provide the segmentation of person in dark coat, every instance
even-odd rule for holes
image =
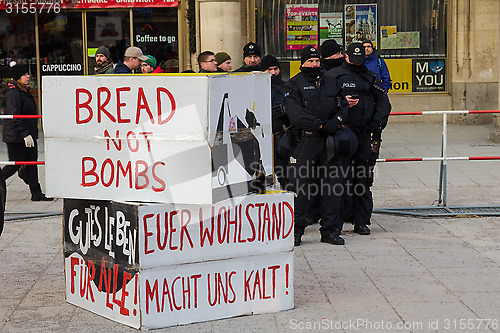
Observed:
[[[200,53],[198,57],[199,73],[216,73],[218,69],[216,60],[215,55],[212,51],[205,51],[201,53]]]
[[[349,102],[349,107],[345,123],[351,129],[355,132],[358,142],[358,148],[353,157],[353,180],[352,207],[354,221],[354,231],[362,235],[370,234],[371,215],[373,208],[373,200],[370,188],[373,183],[373,170],[376,159],[372,158],[373,154],[378,152],[379,147],[372,147],[372,137],[378,138],[378,144],[380,144],[381,133],[387,124],[391,106],[386,92],[376,74],[368,69],[365,65],[365,47],[360,43],[353,43],[347,48],[344,64],[325,73],[324,81],[329,83],[331,93],[356,101],[355,104]]]
[[[7,145],[9,161],[37,161],[38,157],[37,141],[38,137],[38,119],[25,119],[6,119],[3,123],[3,140]],[[28,86],[30,75],[27,67],[17,64],[11,70],[13,81],[9,82],[7,90],[4,93],[4,102],[5,114],[14,115],[38,115],[36,102],[31,94]],[[48,198],[42,192],[38,178],[37,165],[8,165],[1,169],[6,180],[19,170],[19,177],[30,187],[31,197],[31,201],[52,201],[54,198]]]
[[[286,172],[288,161],[279,155],[278,148],[278,143],[285,133],[285,128],[290,125],[288,118],[284,112],[283,103],[284,96],[283,91],[285,82],[283,81],[280,70],[280,65],[278,59],[271,55],[267,55],[262,58],[260,65],[261,70],[271,74],[271,99],[272,121],[272,126],[274,146],[274,171],[282,188],[285,188],[287,180]]]
[[[342,46],[337,43],[334,39],[330,39],[323,42],[320,49],[321,55],[321,67],[326,71],[334,68],[339,66],[343,63]]]
[[[114,70],[114,74],[132,74],[135,70],[139,69],[143,61],[150,59],[144,55],[141,49],[137,47],[130,47],[126,49],[124,54],[124,58],[123,62],[119,61],[116,65]]]
[[[232,66],[231,61],[231,57],[225,52],[219,52],[215,54],[215,58],[217,63],[217,72],[231,72]]]
[[[294,146],[291,161],[293,174],[289,174],[294,183],[296,196],[294,202],[295,216],[294,239],[295,246],[300,245],[304,230],[308,224],[306,218],[309,212],[311,202],[318,196],[321,201],[321,219],[320,224],[321,242],[337,245],[344,245],[344,239],[340,236],[342,229],[343,181],[339,169],[340,165],[337,160],[328,158],[326,145],[328,137],[334,135],[341,129],[344,116],[341,110],[347,110],[348,101],[344,98],[338,99],[336,94],[332,94],[326,86],[320,66],[320,56],[318,50],[312,46],[306,46],[301,53],[301,71],[287,82],[284,89],[284,107],[292,125],[300,130],[300,139]]]
[[[110,57],[110,53],[109,49],[104,46],[100,46],[97,50],[95,55],[96,65],[94,68],[95,74],[114,74],[114,65]]]

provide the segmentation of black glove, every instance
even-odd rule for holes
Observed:
[[[381,142],[381,140],[372,140],[371,145],[371,153],[368,159],[368,165],[371,166],[375,166],[376,162],[376,161],[379,157]]]
[[[373,120],[366,127],[368,132],[373,133],[377,133],[381,132],[381,124],[378,122]]]
[[[340,128],[341,122],[337,117],[335,117],[325,122],[322,128],[322,131],[327,134],[332,135],[336,133]]]

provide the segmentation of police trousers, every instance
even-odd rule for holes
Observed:
[[[289,173],[290,180],[293,184],[296,195],[294,203],[295,217],[295,232],[302,235],[306,226],[308,225],[306,217],[314,207],[315,200],[319,200],[321,216],[320,225],[320,231],[322,235],[328,235],[332,233],[340,234],[343,224],[343,196],[346,190],[345,185],[345,175],[348,171],[347,163],[334,159],[327,161],[325,144],[326,137],[318,135],[313,135],[309,136],[304,135],[291,156],[297,161],[291,165]]]

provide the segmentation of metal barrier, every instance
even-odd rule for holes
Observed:
[[[424,207],[386,208],[374,209],[373,212],[403,215],[422,216],[426,217],[433,216],[500,216],[500,206],[478,206],[456,207],[447,207],[447,161],[464,160],[500,160],[500,156],[461,157],[448,157],[447,146],[447,114],[485,114],[500,113],[500,110],[450,110],[448,111],[431,111],[409,112],[399,112],[391,113],[390,116],[418,115],[443,114],[443,123],[442,142],[441,157],[415,158],[405,158],[377,159],[377,162],[403,162],[426,161],[440,161],[440,173],[438,189],[439,195],[437,201],[439,207]]]
[[[431,111],[409,112],[395,112],[390,114],[390,116],[424,115],[437,114],[443,114],[443,120],[442,145],[441,157],[415,158],[404,158],[378,159],[377,162],[404,162],[427,161],[440,161],[440,169],[438,207],[418,207],[396,208],[382,208],[373,210],[374,213],[386,213],[391,214],[433,217],[440,216],[500,216],[500,206],[487,206],[447,207],[447,162],[457,160],[500,160],[500,156],[460,157],[448,157],[447,148],[447,114],[489,114],[500,113],[500,110],[449,110],[447,111]],[[0,165],[45,165],[45,161],[0,161]],[[42,115],[0,115],[0,119],[25,119],[42,118]]]

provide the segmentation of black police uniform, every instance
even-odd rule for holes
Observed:
[[[321,196],[321,222],[320,231],[322,236],[321,241],[342,245],[343,241],[339,236],[343,226],[342,215],[342,197],[337,194],[342,192],[343,180],[335,174],[327,172],[337,165],[335,159],[327,162],[325,142],[326,144],[327,133],[332,134],[337,130],[341,122],[342,114],[338,114],[337,97],[327,93],[322,87],[323,82],[322,75],[316,77],[300,72],[286,83],[284,104],[286,113],[292,125],[297,127],[301,133],[301,138],[294,150],[292,156],[296,161],[289,175],[294,181],[296,195],[295,202],[295,223],[296,245],[300,245],[300,237],[307,225],[306,216],[315,197]],[[330,242],[332,234],[338,242]],[[344,98],[344,104],[348,103]]]
[[[351,95],[359,95],[358,104],[349,108],[345,124],[355,132],[358,139],[358,149],[353,158],[353,181],[352,198],[355,228],[365,227],[370,224],[371,215],[373,208],[373,200],[370,188],[372,184],[373,166],[369,166],[369,160],[372,153],[371,146],[371,137],[372,133],[379,134],[386,125],[391,110],[391,106],[387,95],[382,88],[376,74],[368,70],[365,65],[355,65],[345,62],[340,66],[325,73],[324,81],[331,84],[332,93],[342,96]]]

